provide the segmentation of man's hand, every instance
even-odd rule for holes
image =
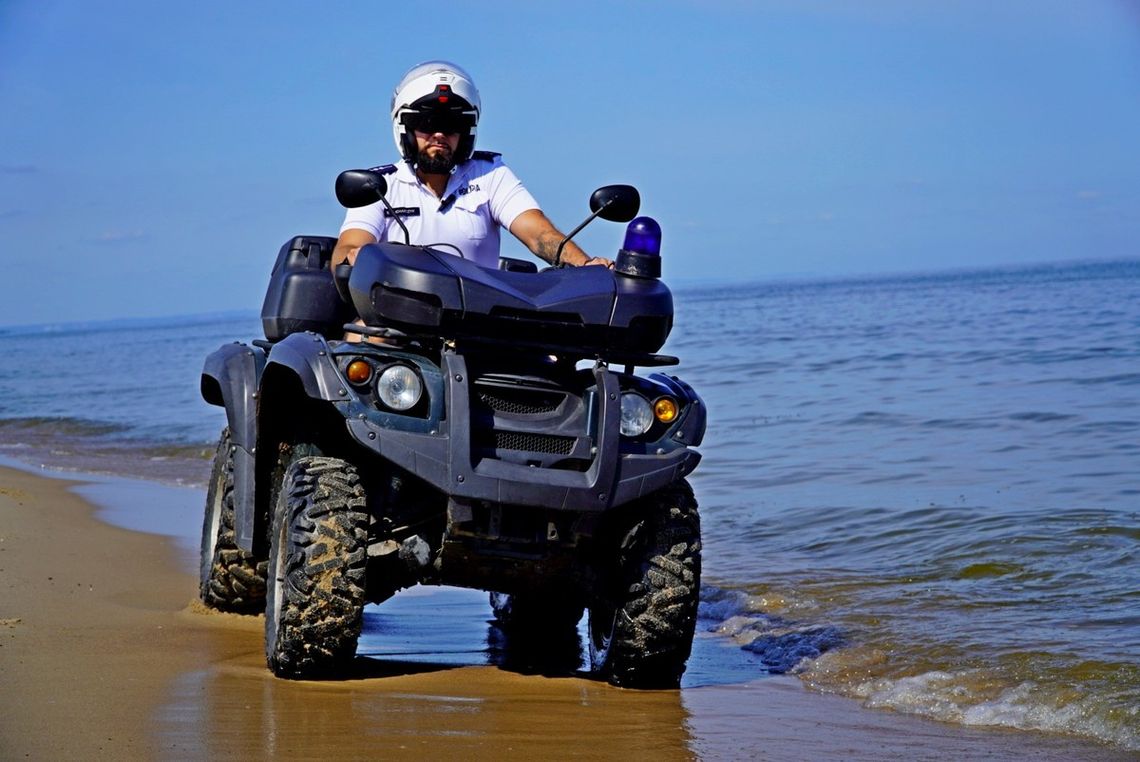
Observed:
[[[583,266],[604,266],[613,269],[615,263],[611,260],[603,257],[593,257],[579,264]]]
[[[365,245],[376,242],[376,238],[366,231],[358,229],[350,229],[344,231],[340,236],[333,251],[329,267],[334,271],[339,264],[346,262],[353,266],[358,251]]]

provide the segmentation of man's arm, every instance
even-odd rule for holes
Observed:
[[[511,224],[509,229],[512,234],[535,255],[553,265],[559,243],[565,237],[539,209],[530,209],[518,215]],[[613,261],[599,257],[590,257],[572,241],[564,245],[561,262],[571,266],[590,265],[600,265],[612,267]]]
[[[365,245],[378,241],[372,234],[364,230],[352,228],[342,232],[334,248],[331,259],[331,269],[335,270],[338,265],[346,261],[350,264],[354,264],[358,250]]]

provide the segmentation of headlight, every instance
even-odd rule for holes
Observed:
[[[639,394],[628,392],[621,395],[621,414],[620,433],[625,436],[632,437],[640,436],[649,430],[654,420],[653,408],[647,400]]]
[[[380,375],[377,381],[377,392],[380,399],[385,405],[394,410],[405,411],[415,406],[420,400],[423,390],[423,384],[416,372],[404,365],[392,365],[385,369]]]

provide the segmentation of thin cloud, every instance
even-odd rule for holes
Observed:
[[[1079,199],[1091,200],[1092,199],[1098,199],[1102,197],[1102,192],[1098,190],[1087,189],[1085,190],[1081,190],[1076,193],[1076,197]]]

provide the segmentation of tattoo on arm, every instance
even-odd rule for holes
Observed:
[[[557,252],[558,246],[563,238],[557,232],[552,231],[541,233],[536,242],[533,253],[546,261],[553,264]]]

